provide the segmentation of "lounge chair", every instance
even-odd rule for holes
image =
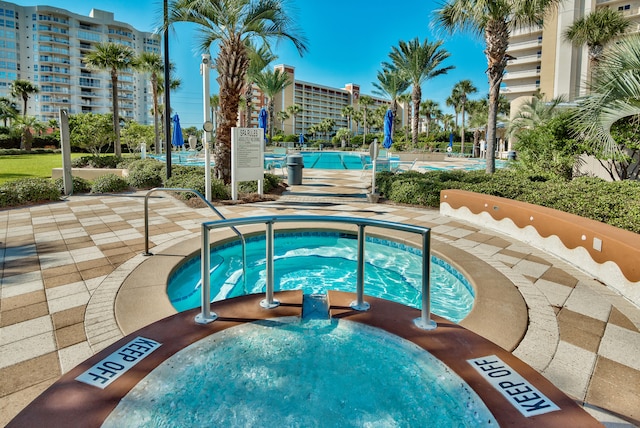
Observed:
[[[418,159],[417,158],[412,161],[400,161],[390,170],[394,173],[399,173],[412,170],[416,163],[417,163]]]

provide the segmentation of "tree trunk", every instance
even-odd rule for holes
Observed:
[[[421,89],[419,85],[415,85],[412,92],[412,102],[414,107],[413,109],[412,132],[412,143],[413,147],[417,147],[418,139],[419,114],[419,110],[421,98]]]
[[[464,154],[465,133],[465,104],[463,101],[461,108],[461,120],[462,118],[461,125],[461,154]]]
[[[152,85],[153,106],[154,124],[154,146],[155,154],[158,155],[160,154],[159,125],[158,120],[158,102],[157,81],[157,77],[154,72],[151,77]]]
[[[506,54],[509,36],[508,26],[506,22],[497,20],[490,20],[486,23],[485,30],[486,53],[488,60],[487,76],[490,88],[489,93],[489,108],[487,128],[487,153],[486,172],[492,175],[495,171],[495,160],[497,117],[500,90],[500,86],[507,63]]]
[[[245,82],[245,77],[249,62],[243,42],[239,36],[235,35],[226,40],[221,46],[216,63],[218,74],[217,80],[220,90],[220,121],[216,134],[216,143],[214,151],[214,173],[217,178],[223,180],[226,185],[231,182],[231,128],[237,124],[239,102]]]
[[[115,136],[114,147],[114,153],[116,157],[121,157],[120,131],[119,116],[118,93],[118,89],[117,85],[118,79],[116,70],[111,70],[112,86],[112,93],[113,115],[113,123]]]

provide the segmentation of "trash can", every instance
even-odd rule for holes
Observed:
[[[289,185],[301,185],[302,183],[303,174],[302,169],[304,168],[302,155],[297,154],[287,155],[287,175],[288,179],[287,181]]]
[[[510,160],[516,160],[516,152],[514,151],[509,151],[507,155],[507,159]]]

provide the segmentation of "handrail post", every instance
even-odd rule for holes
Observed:
[[[274,299],[274,228],[273,226],[275,221],[271,220],[266,222],[266,229],[265,233],[266,249],[265,277],[266,283],[266,297],[260,302],[260,306],[264,308],[271,309],[279,306],[280,302]]]
[[[149,229],[148,200],[150,195],[153,191],[149,191],[145,196],[144,203],[144,223],[145,245],[145,250],[143,255],[147,256],[154,255],[149,252]]]
[[[437,323],[430,319],[430,260],[431,256],[430,251],[430,229],[422,233],[422,302],[421,317],[414,320],[414,324],[418,327],[424,330],[432,330],[437,327]]]
[[[359,311],[367,311],[370,307],[369,303],[364,301],[364,278],[365,256],[364,258],[365,250],[365,231],[364,233],[365,225],[363,224],[358,224],[357,262],[356,293],[356,301],[351,302],[350,307]]]
[[[207,324],[216,320],[218,316],[214,313],[211,312],[210,303],[210,257],[209,234],[209,227],[203,222],[201,230],[201,263],[202,285],[201,289],[202,293],[201,306],[201,313],[195,316],[195,322],[199,324]]]

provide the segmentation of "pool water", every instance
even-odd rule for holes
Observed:
[[[357,241],[353,235],[345,233],[311,231],[291,233],[276,233],[274,248],[274,291],[301,290],[306,294],[324,293],[328,290],[356,292]],[[367,237],[365,245],[365,294],[390,300],[416,308],[421,309],[422,259],[420,250],[391,241]],[[247,279],[243,282],[241,248],[238,241],[214,247],[211,252],[211,300],[216,301],[247,294],[265,292],[265,244],[264,235],[247,239]],[[470,312],[474,301],[474,290],[465,277],[444,261],[431,256],[431,312],[458,323]],[[199,307],[201,303],[201,263],[198,255],[184,263],[169,278],[167,293],[172,304],[179,312]]]
[[[230,328],[201,340],[172,356],[139,382],[120,402],[104,423],[103,427],[137,426],[144,427],[205,426],[238,427],[391,427],[403,426],[472,427],[498,426],[495,419],[474,391],[457,375],[437,359],[413,343],[372,327],[344,320],[317,320],[301,321],[297,318],[279,318]]]

